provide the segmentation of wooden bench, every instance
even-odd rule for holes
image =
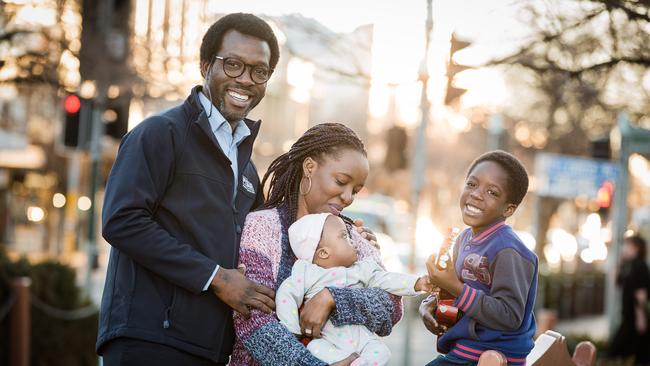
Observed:
[[[535,342],[534,347],[526,358],[526,366],[594,366],[596,358],[596,349],[592,342],[585,341],[581,342],[577,345],[572,358],[569,354],[565,337],[554,331],[549,330],[540,335]],[[507,366],[507,361],[505,356],[498,351],[490,350],[485,352],[480,356],[478,366]]]

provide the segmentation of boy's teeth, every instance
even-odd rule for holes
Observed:
[[[229,91],[228,94],[232,97],[242,101],[245,101],[249,99],[249,97],[248,95],[244,95],[237,93],[233,91]]]
[[[473,213],[479,213],[482,211],[478,208],[470,205],[466,205],[467,210]]]

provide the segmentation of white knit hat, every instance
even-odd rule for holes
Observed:
[[[290,245],[297,258],[305,260],[311,263],[313,260],[314,254],[320,240],[325,221],[331,213],[320,213],[318,214],[309,214],[302,217],[296,221],[289,227],[288,232]]]

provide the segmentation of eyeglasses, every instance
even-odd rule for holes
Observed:
[[[245,72],[247,65],[250,69],[250,76],[252,81],[257,84],[262,84],[268,81],[273,71],[269,67],[262,65],[253,65],[247,64],[237,58],[216,56],[215,57],[223,62],[223,70],[226,75],[232,78],[236,78],[242,75]]]

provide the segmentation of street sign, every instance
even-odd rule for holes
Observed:
[[[597,198],[599,189],[605,181],[610,181],[615,187],[619,176],[620,168],[618,164],[611,161],[545,153],[537,153],[535,165],[536,181],[536,193],[541,196],[564,198],[586,197],[592,199]]]

